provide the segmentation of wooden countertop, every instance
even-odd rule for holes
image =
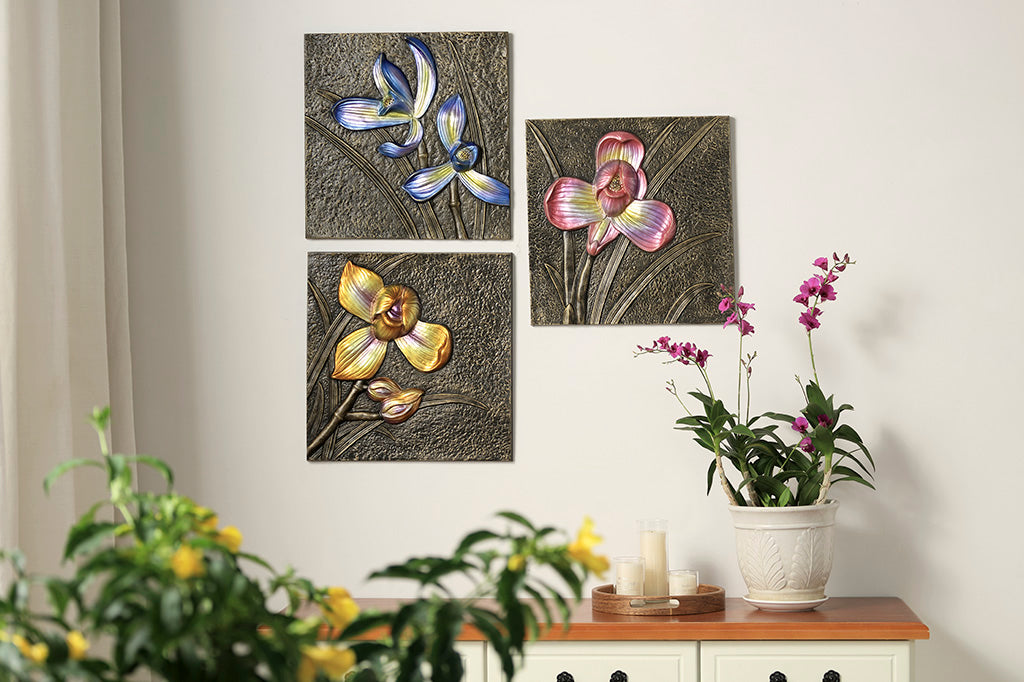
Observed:
[[[590,599],[584,599],[572,611],[568,632],[558,623],[541,635],[542,640],[574,641],[637,640],[916,640],[929,638],[929,630],[901,599],[893,597],[833,597],[812,611],[792,613],[777,613],[762,611],[737,598],[727,598],[725,611],[695,615],[673,616],[628,616],[593,612]],[[401,601],[392,599],[357,599],[363,609],[392,609]],[[479,641],[485,638],[472,627],[466,626],[459,638],[466,641]]]

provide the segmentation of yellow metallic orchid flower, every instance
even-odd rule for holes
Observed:
[[[450,357],[452,342],[450,332],[442,325],[424,322],[419,319],[420,308],[418,296],[411,288],[400,285],[384,285],[382,278],[371,270],[357,266],[350,261],[346,265],[339,282],[339,301],[346,311],[366,322],[368,326],[351,333],[338,344],[335,356],[335,367],[332,377],[341,380],[371,379],[383,363],[388,343],[394,341],[408,361],[421,372],[432,372],[444,366]]]

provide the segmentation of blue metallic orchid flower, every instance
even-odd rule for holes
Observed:
[[[395,158],[407,155],[415,150],[422,140],[423,127],[419,119],[425,114],[433,99],[437,85],[437,73],[435,61],[430,51],[421,40],[406,36],[405,40],[413,54],[417,73],[417,87],[415,96],[403,71],[386,59],[383,53],[379,54],[373,66],[373,80],[381,96],[380,100],[365,98],[348,98],[337,101],[332,110],[335,120],[344,127],[351,130],[364,130],[408,124],[410,129],[401,145],[389,142],[380,145],[377,150],[384,156]]]
[[[453,95],[441,107],[437,115],[437,127],[439,136],[449,156],[449,161],[439,166],[422,169],[412,174],[402,187],[414,200],[423,202],[437,194],[456,177],[475,196],[485,202],[497,205],[510,205],[510,191],[508,186],[495,179],[472,170],[479,157],[480,147],[472,142],[463,142],[462,137],[466,122],[466,110],[460,95]]]

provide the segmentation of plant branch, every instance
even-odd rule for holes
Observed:
[[[358,380],[353,385],[345,399],[335,411],[330,422],[324,428],[313,440],[307,448],[307,456],[312,455],[315,451],[321,447],[326,440],[344,420],[359,394],[366,388],[367,384],[366,380]]]

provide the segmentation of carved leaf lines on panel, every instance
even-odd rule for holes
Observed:
[[[824,585],[830,573],[832,558],[832,550],[831,543],[825,533],[815,528],[808,528],[802,532],[798,538],[794,553],[788,586],[795,589],[803,589]]]
[[[739,558],[742,574],[746,577],[748,588],[752,590],[780,590],[786,587],[786,581],[785,572],[777,544],[770,534],[762,531],[754,531],[749,540],[744,546]]]

